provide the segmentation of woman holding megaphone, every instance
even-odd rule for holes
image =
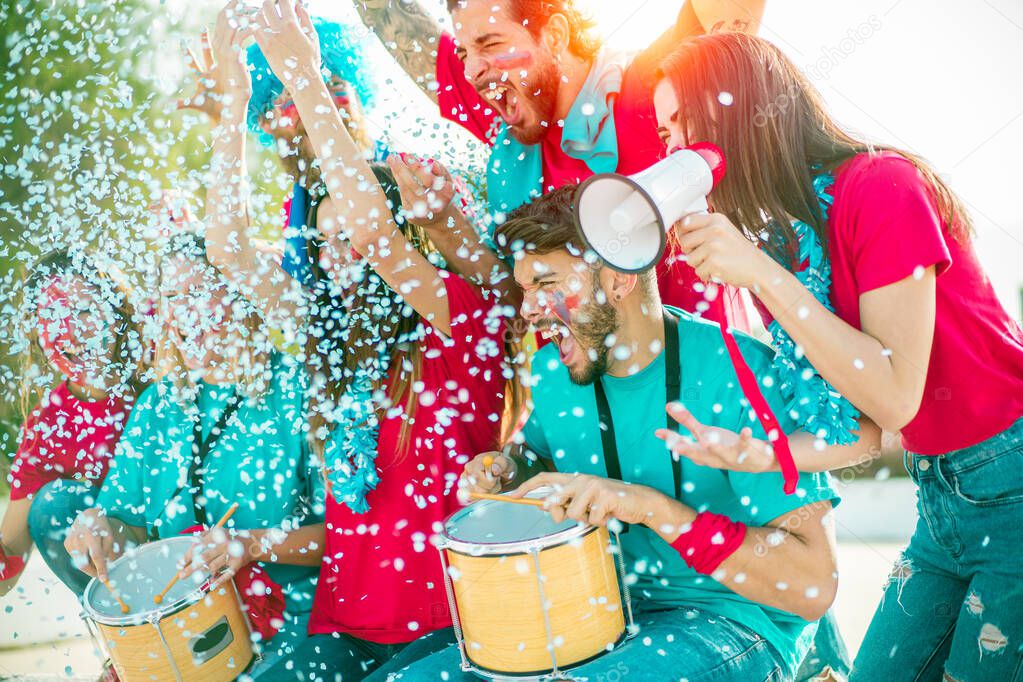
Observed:
[[[712,140],[729,160],[728,172],[709,197],[714,213],[687,216],[672,234],[701,278],[751,289],[771,331],[807,440],[791,443],[792,456],[801,471],[819,471],[853,465],[862,456],[853,443],[858,421],[901,433],[907,470],[918,486],[920,524],[903,558],[897,565],[855,662],[852,680],[978,679],[1014,679],[1021,665],[1020,655],[992,655],[1023,635],[1023,589],[1023,566],[1011,560],[1023,540],[1023,331],[999,303],[971,245],[971,222],[962,202],[924,160],[903,151],[864,143],[840,129],[807,79],[779,49],[762,38],[724,32],[687,41],[663,63],[654,98],[660,134],[669,150],[696,140]],[[695,443],[672,438],[671,449],[702,464],[735,470],[777,467],[767,443],[701,426],[678,404],[668,410],[693,433]]]

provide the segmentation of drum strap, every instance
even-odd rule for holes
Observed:
[[[623,480],[616,441],[613,421],[605,390],[599,378],[594,384],[604,460],[608,478]],[[681,378],[679,346],[678,319],[664,310],[665,360],[665,391],[666,403],[678,400],[680,396]],[[675,498],[681,500],[681,461],[672,455],[671,459]],[[677,432],[679,424],[666,414],[666,423],[668,430]]]
[[[239,406],[240,400],[236,392],[233,390],[221,414],[216,423],[212,428],[207,438],[203,439],[201,414],[197,409],[197,415],[193,422],[192,458],[189,469],[188,478],[196,522],[204,526],[208,526],[208,521],[205,506],[199,503],[203,486],[203,477],[205,473],[205,461],[209,453],[219,439],[228,422]]]
[[[209,453],[213,448],[230,419],[239,406],[240,399],[233,389],[222,413],[206,439],[202,439],[202,414],[197,401],[193,426],[192,455],[189,466],[186,482],[178,486],[168,499],[164,507],[164,511],[188,485],[191,492],[194,515],[196,522],[203,525],[209,525],[204,506],[197,502],[203,487],[202,477],[205,472],[202,466]],[[147,531],[149,541],[159,540],[159,533],[154,527]]]

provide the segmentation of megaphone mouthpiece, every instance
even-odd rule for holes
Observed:
[[[687,148],[700,156],[707,164],[711,171],[713,185],[716,186],[724,176],[726,172],[726,162],[725,157],[721,149],[712,143],[704,141],[693,143]]]

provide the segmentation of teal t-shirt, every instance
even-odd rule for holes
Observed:
[[[754,630],[773,645],[794,670],[806,652],[817,626],[798,616],[748,600],[717,581],[691,570],[669,544],[645,526],[634,526],[621,536],[633,601],[638,608],[695,607],[727,617]],[[523,431],[526,444],[538,455],[552,460],[558,471],[607,476],[600,436],[594,387],[573,385],[553,343],[539,350],[532,360],[533,410]],[[652,363],[629,377],[602,376],[612,418],[623,479],[675,495],[670,453],[654,431],[666,427],[664,351]],[[781,473],[750,474],[724,471],[696,465],[682,458],[682,502],[696,510],[717,513],[752,526],[761,526],[802,506],[826,499],[837,505],[838,498],[827,474],[801,474],[796,494],[785,495]],[[679,320],[679,344],[681,379],[681,401],[702,424],[737,431],[748,425],[760,439],[765,436],[743,395],[717,325],[669,307]],[[769,374],[773,350],[749,336],[736,333],[738,345],[753,373],[760,379],[762,392],[787,432],[795,427],[780,410],[785,403]]]
[[[209,525],[215,523],[234,501],[240,504],[228,525],[240,530],[312,524],[323,521],[323,479],[313,464],[305,433],[305,410],[306,374],[304,368],[288,356],[275,352],[271,359],[271,378],[267,391],[257,400],[242,400],[206,457],[203,492]],[[171,395],[169,379],[151,386],[141,394],[124,429],[96,504],[127,524],[142,527],[162,538],[173,537],[196,523],[187,477],[192,450],[193,421]],[[284,591],[289,612],[300,613],[310,611],[319,568],[269,563],[262,565]],[[204,439],[210,434],[236,387],[200,383],[197,405]],[[182,491],[172,500],[171,496],[184,483]]]

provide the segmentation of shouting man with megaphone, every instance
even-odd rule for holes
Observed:
[[[779,473],[728,473],[669,456],[655,432],[675,423],[665,412],[665,403],[681,400],[705,430],[726,430],[757,438],[768,437],[750,415],[716,325],[661,303],[652,272],[624,273],[606,266],[581,244],[574,224],[573,186],[562,187],[530,203],[497,228],[496,240],[515,259],[514,276],[524,293],[521,315],[552,339],[532,359],[532,411],[520,435],[526,454],[481,453],[468,464],[461,483],[472,492],[512,490],[515,498],[547,486],[546,507],[558,524],[566,518],[595,525],[630,524],[620,539],[639,635],[570,671],[573,678],[604,679],[608,674],[634,672],[640,680],[703,679],[710,670],[718,681],[793,679],[819,619],[834,599],[837,583],[830,511],[837,497],[827,474],[802,474],[796,481],[797,495],[784,494]],[[414,661],[400,676],[400,680],[471,679],[459,669],[460,655],[439,632],[410,646],[388,669]],[[777,382],[770,379],[771,349],[746,335],[736,335],[742,353],[775,408],[782,404]],[[488,469],[501,471],[499,477],[481,475]],[[793,428],[782,413],[782,429]]]

